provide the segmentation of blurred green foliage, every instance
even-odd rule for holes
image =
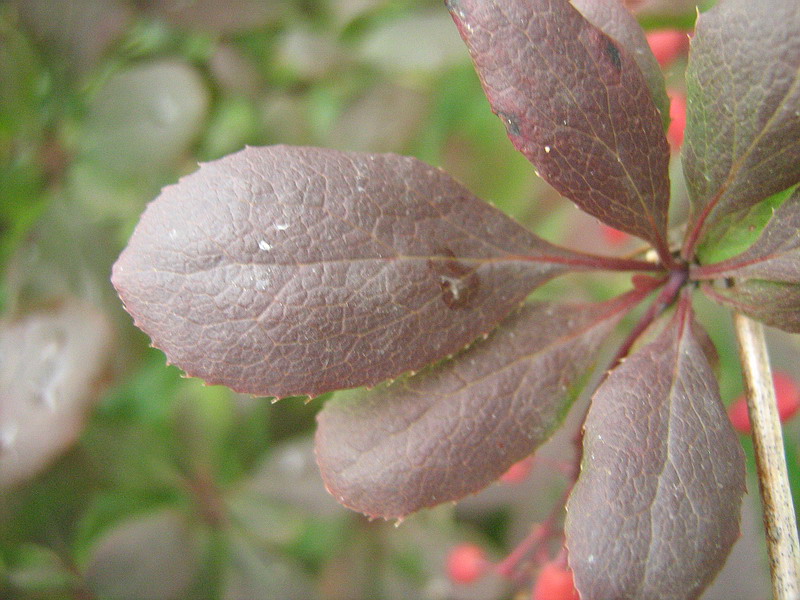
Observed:
[[[71,298],[88,303],[113,329],[109,352],[85,366],[101,374],[80,392],[92,406],[77,408],[82,426],[46,466],[11,484],[0,483],[0,597],[25,599],[332,598],[503,598],[511,593],[506,585],[492,578],[470,589],[455,587],[442,575],[445,552],[455,541],[471,537],[499,552],[507,551],[531,521],[542,517],[564,481],[548,472],[518,490],[491,488],[455,512],[451,506],[425,512],[399,527],[369,522],[338,507],[325,492],[314,467],[309,441],[320,399],[272,404],[183,378],[130,322],[107,280],[111,266],[145,206],[162,187],[205,162],[250,145],[283,143],[411,154],[442,167],[471,188],[547,238],[577,246],[600,246],[598,224],[571,208],[537,178],[528,162],[512,148],[498,119],[492,115],[454,26],[438,0],[194,0],[16,0],[0,5],[0,310],[5,324],[40,311],[56,312]],[[732,398],[741,388],[725,314],[709,308],[703,314],[720,349],[724,397]],[[583,279],[576,293],[601,298],[627,284],[624,278]],[[13,460],[15,430],[9,429],[0,396],[0,460]],[[694,13],[646,14],[647,26],[691,25]],[[796,427],[787,436],[794,490],[800,489]],[[796,352],[796,339],[782,346]]]

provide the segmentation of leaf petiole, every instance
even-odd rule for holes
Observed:
[[[570,266],[579,269],[584,269],[623,272],[639,271],[646,272],[665,272],[665,266],[659,263],[642,260],[571,252],[569,256],[549,255],[517,255],[509,258],[515,260],[536,262],[538,263],[545,262]]]
[[[647,311],[620,346],[619,350],[610,364],[609,371],[628,355],[633,345],[639,337],[665,309],[672,304],[688,278],[688,270],[673,270],[664,281],[664,286],[661,292],[649,307]]]

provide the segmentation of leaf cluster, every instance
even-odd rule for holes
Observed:
[[[372,516],[395,518],[478,491],[544,442],[560,422],[596,360],[600,346],[623,316],[642,303],[650,303],[595,390],[584,425],[582,470],[569,501],[565,537],[581,598],[696,598],[721,567],[738,533],[739,506],[744,489],[744,454],[723,410],[713,366],[713,348],[691,308],[695,287],[719,303],[786,331],[800,333],[800,191],[790,189],[800,181],[800,6],[793,0],[723,0],[698,18],[687,71],[688,117],[682,164],[692,202],[686,224],[670,223],[669,149],[664,133],[668,110],[663,78],[637,23],[618,0],[449,0],[448,7],[471,56],[492,109],[502,120],[514,145],[558,192],[604,223],[647,241],[655,260],[623,259],[576,252],[541,239],[475,196],[441,170],[407,157],[282,146],[247,149],[202,166],[151,202],[114,269],[113,283],[136,324],[186,373],[251,394],[281,397],[379,385],[338,395],[321,410],[315,450],[326,486],[343,504]],[[630,291],[603,304],[525,303],[526,296],[545,282],[569,271],[638,271]],[[786,197],[753,243],[732,257],[704,261],[709,245],[725,241],[720,232],[781,191]]]

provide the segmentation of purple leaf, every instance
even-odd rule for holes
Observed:
[[[740,279],[760,279],[778,282],[800,284],[800,187],[777,210],[762,232],[761,236],[745,251],[731,258],[721,262],[692,269],[692,278],[699,279],[735,278]]]
[[[793,333],[800,333],[800,285],[752,279],[743,281],[721,282],[715,286],[706,281],[702,285],[702,289],[706,296],[723,305],[729,307],[766,324]]]
[[[334,389],[373,384],[423,366],[457,351],[491,329],[541,283],[564,271],[576,255],[548,244],[473,195],[440,170],[411,158],[277,146],[248,149],[208,164],[167,189],[146,210],[127,247],[115,265],[112,280],[129,313],[169,359],[191,375],[247,393],[276,396],[317,394]]]
[[[766,0],[762,2],[747,0],[721,0],[716,6],[699,17],[692,42],[687,77],[687,123],[683,154],[683,164],[692,202],[692,212],[687,247],[698,241],[703,227],[732,212],[746,208],[800,181],[800,4],[795,0]]]
[[[529,304],[504,322],[486,341],[480,342],[452,360],[441,363],[423,373],[373,391],[338,394],[319,412],[316,445],[317,459],[327,488],[343,505],[371,516],[400,518],[419,509],[462,498],[485,487],[547,439],[564,416],[574,396],[574,383],[579,382],[595,359],[596,351],[613,327],[621,313],[632,304],[628,296],[599,305]]]
[[[614,227],[653,242],[662,255],[667,254],[666,229],[669,188],[668,174],[669,152],[660,117],[641,70],[624,45],[612,39],[584,18],[567,0],[450,0],[449,8],[470,51],[492,109],[505,123],[511,141],[539,170],[543,178],[586,211]]]
[[[686,600],[696,598],[718,572],[739,533],[739,508],[745,488],[743,452],[720,399],[717,383],[702,346],[695,336],[689,296],[685,295],[674,318],[654,341],[639,349],[610,374],[594,395],[585,425],[582,473],[570,497],[565,528],[570,562],[582,600],[606,600],[610,598]]]
[[[620,0],[572,0],[572,4],[587,20],[623,46],[641,69],[656,106],[661,114],[662,122],[665,128],[669,122],[669,100],[666,90],[663,72],[648,43],[644,33],[637,21]]]

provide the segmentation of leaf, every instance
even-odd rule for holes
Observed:
[[[154,512],[128,519],[105,533],[90,551],[85,578],[87,585],[99,597],[110,600],[137,598],[152,600],[171,600],[183,597],[189,587],[198,567],[199,549],[191,527],[185,516],[172,509],[161,509]]]
[[[529,304],[505,321],[486,341],[477,343],[454,359],[439,364],[424,373],[372,391],[338,394],[319,412],[316,439],[317,460],[327,489],[344,505],[373,517],[400,518],[422,508],[461,498],[486,486],[547,439],[564,416],[573,398],[573,388],[594,361],[596,351],[613,327],[627,303],[619,300],[597,305]]]
[[[82,431],[87,413],[97,396],[95,388],[111,355],[111,329],[103,314],[86,305],[69,303],[50,313],[31,314],[15,323],[0,323],[0,489],[12,486],[35,475],[72,444]]]
[[[800,187],[793,194],[774,214],[755,243],[741,254],[719,263],[705,266],[693,270],[692,277],[705,279],[714,278],[759,279],[771,281],[800,284]]]
[[[165,20],[174,25],[190,31],[199,31],[217,36],[225,36],[260,29],[280,21],[286,14],[287,6],[279,2],[264,2],[260,0],[231,0],[223,5],[214,0],[193,0],[188,4],[180,0],[148,0],[140,5],[140,9],[148,11],[161,20]]]
[[[643,74],[655,104],[661,115],[662,123],[665,130],[669,123],[669,107],[670,101],[667,95],[663,72],[650,47],[641,26],[620,0],[572,0],[572,4],[588,21],[621,44],[636,62]]]
[[[255,598],[279,598],[283,600],[316,600],[320,595],[305,571],[298,565],[281,556],[258,545],[244,532],[237,532],[230,535],[226,545],[229,549],[229,563],[226,568],[224,590],[221,595],[222,600],[249,600]]]
[[[720,399],[717,383],[700,342],[695,336],[688,294],[682,299],[677,313],[656,340],[638,350],[610,374],[594,395],[585,424],[582,472],[568,502],[566,532],[570,563],[582,600],[606,600],[610,598],[674,600],[696,598],[722,566],[739,533],[739,507],[745,490],[743,453]]]
[[[172,167],[183,155],[202,130],[209,104],[209,93],[200,74],[189,65],[178,60],[166,60],[138,63],[109,77],[93,99],[83,129],[82,150],[84,155],[100,166],[118,173],[140,177],[152,171]]]
[[[667,252],[666,227],[669,192],[668,168],[669,152],[660,117],[642,72],[625,47],[588,22],[567,0],[450,0],[448,6],[468,47],[493,111],[504,121],[511,141],[539,170],[543,178],[583,209],[611,226],[651,241],[662,253]]]
[[[751,206],[800,181],[800,4],[795,0],[767,0],[760,2],[745,0],[722,0],[713,8],[699,16],[692,43],[687,74],[687,123],[683,157],[683,164],[692,203],[691,228],[710,224],[730,213]]]
[[[775,212],[792,194],[797,188],[796,186],[773,195],[761,202],[751,207],[725,215],[707,229],[703,237],[702,243],[698,248],[695,256],[700,265],[710,265],[724,261],[745,251],[758,239]]]
[[[770,326],[793,333],[800,333],[800,285],[751,279],[753,280],[720,282],[717,286],[706,282],[702,283],[702,290],[709,298]]]
[[[270,452],[263,462],[252,470],[247,480],[239,485],[236,492],[229,500],[230,505],[239,504],[245,512],[249,505],[254,507],[251,521],[246,528],[253,534],[261,529],[280,530],[274,523],[263,519],[264,505],[269,502],[284,504],[299,512],[306,521],[311,516],[328,518],[345,514],[344,510],[326,492],[320,480],[314,457],[313,441],[309,435],[272,445]],[[260,520],[260,524],[256,525],[256,520]]]
[[[546,243],[473,195],[443,172],[411,158],[294,147],[250,148],[208,164],[165,190],[145,211],[128,245],[114,266],[112,281],[135,322],[171,360],[191,375],[247,393],[278,396],[322,393],[334,389],[373,384],[454,353],[494,327],[538,285],[564,271],[574,254]]]
[[[8,587],[2,588],[6,593],[10,593],[12,588],[24,597],[30,595],[37,594],[41,597],[49,592],[54,595],[60,591],[64,593],[68,589],[73,588],[77,582],[75,575],[53,549],[32,543],[26,543],[15,548],[14,557],[11,562],[11,566],[6,573],[0,568]]]

